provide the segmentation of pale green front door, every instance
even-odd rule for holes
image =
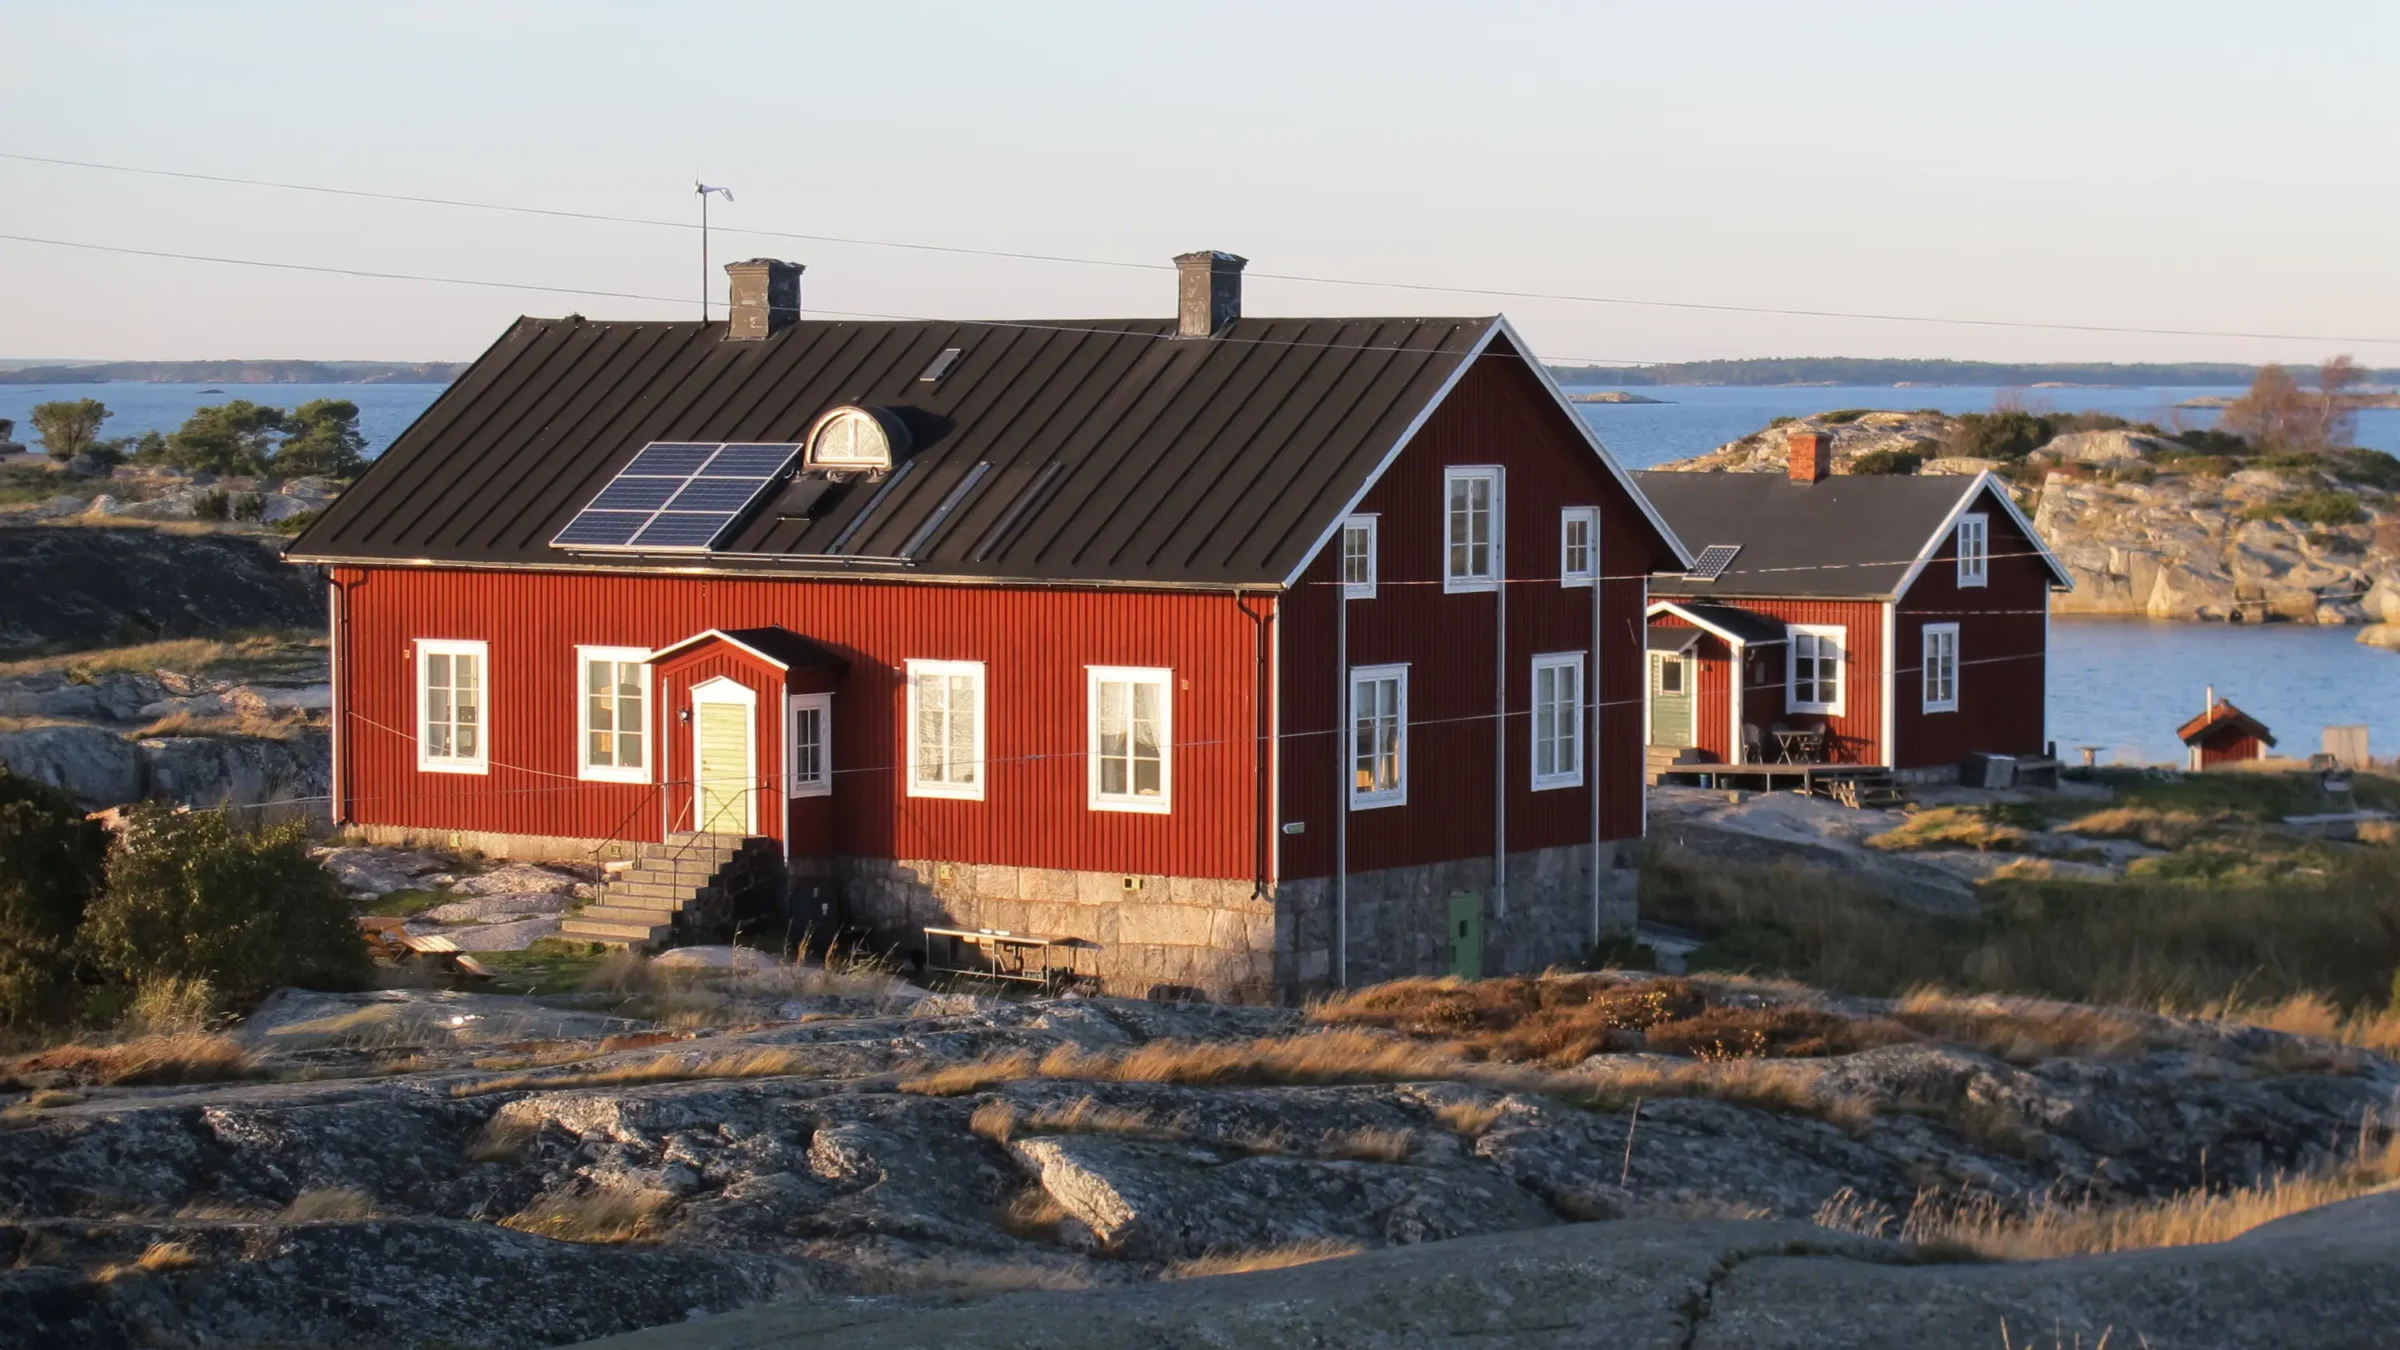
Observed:
[[[696,828],[705,833],[752,834],[753,737],[752,708],[744,702],[695,699]]]
[[[1694,744],[1696,663],[1677,653],[1653,652],[1651,656],[1651,729],[1649,744],[1682,747]]]

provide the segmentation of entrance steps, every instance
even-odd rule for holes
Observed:
[[[1667,774],[1685,766],[1708,763],[1705,753],[1696,747],[1652,744],[1646,747],[1644,762],[1646,783],[1657,784]]]
[[[736,899],[762,883],[780,863],[780,853],[772,839],[734,834],[675,833],[663,843],[644,843],[632,866],[609,876],[595,901],[561,922],[561,938],[641,949],[671,945],[678,926],[695,931],[720,922]]]

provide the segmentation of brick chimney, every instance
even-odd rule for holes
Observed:
[[[1174,259],[1179,275],[1179,338],[1211,337],[1241,317],[1241,273],[1248,260],[1222,251],[1204,250],[1178,256]]]
[[[1796,482],[1810,484],[1822,482],[1831,472],[1833,438],[1829,433],[1795,427],[1788,436],[1790,478]]]
[[[729,279],[729,309],[725,340],[763,340],[791,326],[800,319],[800,280],[804,267],[800,264],[766,258],[755,258],[724,265]]]

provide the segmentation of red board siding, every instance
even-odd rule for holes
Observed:
[[[1882,764],[1883,663],[1883,606],[1879,602],[1716,596],[1789,625],[1829,626],[1843,628],[1845,653],[1843,711],[1833,715],[1788,710],[1787,647],[1770,647],[1755,681],[1745,675],[1745,716],[1767,734],[1777,721],[1792,727],[1827,724],[1836,739],[1831,759],[1838,763]],[[1773,738],[1768,734],[1765,741],[1771,751]],[[1721,726],[1725,714],[1716,714]]]
[[[1957,584],[1955,532],[1946,538],[1897,607],[1895,618],[1895,725],[1901,769],[1956,764],[1971,752],[2037,755],[2046,750],[2046,605],[2052,574],[2005,509],[1987,499],[1976,506],[1990,520],[1988,585],[1961,589]],[[1958,710],[1927,713],[1923,706],[1923,628],[1946,621],[1959,624]]]
[[[2267,747],[2255,735],[2235,728],[2212,733],[2199,743],[2201,768],[2254,762],[2264,756]]]
[[[1601,598],[1598,677],[1601,832],[1606,840],[1638,836],[1642,827],[1643,611],[1646,574],[1667,562],[1633,501],[1596,459],[1556,403],[1514,354],[1496,349],[1473,366],[1357,509],[1378,516],[1378,595],[1348,603],[1348,665],[1409,665],[1408,804],[1349,813],[1348,869],[1356,872],[1491,854],[1496,753],[1505,755],[1509,850],[1588,843],[1592,835],[1591,786],[1533,791],[1530,780],[1531,659],[1538,653],[1589,651],[1594,644],[1592,589],[1559,583],[1561,508],[1599,505],[1604,576]],[[1280,621],[1281,820],[1303,824],[1302,834],[1280,836],[1283,877],[1324,876],[1332,870],[1336,812],[1345,806],[1338,549],[1328,547],[1285,600]],[[1441,587],[1446,465],[1502,465],[1508,716],[1495,723],[1496,634],[1501,598],[1493,593],[1446,594]]]
[[[843,854],[1161,875],[1248,878],[1258,869],[1258,630],[1249,614],[1272,614],[1274,598],[1057,588],[956,587],[894,583],[397,568],[346,570],[340,730],[345,818],[363,823],[584,838],[657,838],[660,788],[576,779],[576,645],[664,646],[710,628],[780,626],[834,648],[851,663],[834,690],[834,833]],[[1173,813],[1162,816],[1088,810],[1086,775],[1086,664],[1174,667]],[[908,658],[986,661],[988,786],[982,802],[908,798],[903,774],[904,663]],[[491,647],[491,772],[484,775],[425,774],[415,768],[410,648],[418,637],[486,640]],[[781,748],[781,700],[762,698],[761,740]],[[688,779],[688,744],[680,726],[669,733],[672,777]]]

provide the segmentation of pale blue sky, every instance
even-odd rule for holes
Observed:
[[[1199,246],[1241,251],[1267,272],[1707,302],[2093,324],[2400,338],[2400,79],[2400,4],[2375,3],[1437,4],[599,4],[510,0],[285,4],[0,0],[0,151],[686,220],[695,175],[736,189],[719,224],[1146,262]],[[0,161],[0,232],[145,248],[686,297],[676,304],[490,291],[91,254],[0,242],[0,356],[463,358],[480,351],[515,313],[680,317],[697,309],[697,249],[689,233],[322,198]],[[2400,366],[2400,344],[2087,334],[1684,312],[1260,280],[1248,292],[1251,313],[1509,313],[1551,359],[1647,360],[1814,354],[2056,359],[2292,359],[2345,351]],[[1166,274],[719,235],[718,259],[773,252],[806,262],[809,308],[955,318],[1163,314],[1173,301]]]

